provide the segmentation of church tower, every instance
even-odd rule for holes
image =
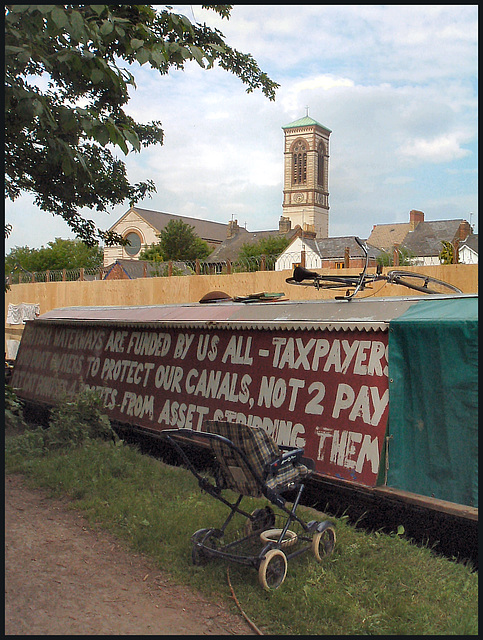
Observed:
[[[292,227],[298,224],[304,229],[315,230],[317,238],[328,238],[329,203],[328,178],[329,144],[330,130],[307,115],[300,119],[282,127],[285,136],[284,165],[283,217],[291,219]]]

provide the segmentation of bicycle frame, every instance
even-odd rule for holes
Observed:
[[[347,295],[347,291],[345,296],[336,296],[335,299],[340,300],[345,300],[349,301],[363,288],[367,269],[369,260],[369,253],[366,244],[361,241],[358,237],[354,237],[355,240],[359,245],[362,249],[365,255],[365,261],[363,270],[359,277],[359,281],[357,285],[352,294]]]
[[[335,300],[343,300],[350,301],[360,290],[364,289],[366,282],[366,275],[369,259],[369,253],[366,244],[361,241],[358,237],[354,238],[364,252],[365,260],[363,270],[358,276],[354,276],[353,279],[358,278],[353,293],[346,292],[345,296],[335,296]],[[302,284],[303,280],[312,280],[314,285],[318,290],[320,287],[320,281],[324,278],[320,274],[308,270],[303,267],[299,266],[294,269],[293,277],[285,280],[290,284]],[[333,284],[333,288],[339,288],[344,285],[350,286],[354,286],[347,277],[342,277],[332,280],[337,284]]]
[[[383,275],[381,266],[377,265],[375,274],[367,274],[369,259],[369,252],[366,244],[356,237],[354,239],[364,252],[365,258],[363,270],[358,276],[335,276],[329,275],[325,276],[308,270],[300,266],[295,267],[292,278],[285,279],[287,283],[304,285],[304,280],[312,280],[311,284],[317,288],[334,288],[349,287],[344,296],[335,296],[336,300],[351,301],[358,292],[365,289],[366,285],[373,282],[382,281],[392,284],[397,284],[427,294],[462,294],[461,290],[454,286],[431,277],[416,273],[395,270]],[[350,288],[354,288],[353,293],[349,293]],[[427,285],[434,285],[432,289]],[[423,284],[418,283],[423,280]]]

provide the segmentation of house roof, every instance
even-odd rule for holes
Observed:
[[[396,244],[400,245],[404,240],[410,228],[410,222],[404,223],[396,223],[375,225],[368,239],[368,241],[371,245],[387,251]]]
[[[417,256],[432,256],[439,255],[442,247],[442,241],[453,242],[458,233],[459,226],[466,221],[459,219],[452,220],[426,221],[420,221],[412,232],[411,229],[411,222],[375,225],[368,239],[368,243],[383,250],[390,250],[395,244],[403,246]]]
[[[364,252],[355,240],[353,236],[348,236],[344,237],[338,237],[319,239],[315,239],[319,248],[320,255],[325,258],[344,258],[346,247],[349,247],[351,257],[364,257]],[[380,254],[380,250],[367,242],[368,253],[370,258],[375,258]]]
[[[173,214],[134,207],[131,207],[124,215],[132,211],[136,213],[155,229],[159,232],[172,220],[180,220],[187,224],[193,226],[196,233],[199,237],[209,242],[221,242],[227,237],[228,225],[223,223],[209,221]],[[116,226],[120,221],[119,219],[109,230],[114,230]]]
[[[453,242],[456,236],[461,223],[464,222],[461,218],[454,220],[425,221],[418,224],[414,231],[409,231],[402,244],[416,256],[424,257],[425,256],[437,256],[441,251],[443,241],[449,242]]]
[[[346,247],[349,247],[350,257],[364,257],[364,253],[361,248],[355,240],[353,235],[337,237],[308,239],[304,239],[304,243],[315,253],[324,259],[344,259]],[[368,244],[369,258],[376,258],[381,252],[379,249]]]
[[[464,246],[466,246],[472,250],[477,254],[478,254],[478,234],[471,234],[471,235],[467,237],[465,241],[461,242],[460,245],[459,249],[461,250]]]
[[[239,252],[244,244],[254,244],[264,238],[284,236],[290,240],[298,234],[301,228],[297,225],[294,229],[292,229],[285,234],[281,234],[279,230],[274,230],[250,232],[243,228],[238,228],[238,232],[232,237],[224,240],[222,244],[215,248],[215,249],[206,260],[208,262],[222,262],[228,260],[233,261],[237,259]]]
[[[320,123],[309,116],[304,117],[299,119],[291,123],[282,126],[282,129],[286,129],[299,127],[310,126],[318,126],[327,131],[331,134],[332,131]]]

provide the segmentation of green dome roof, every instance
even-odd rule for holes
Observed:
[[[291,128],[307,126],[318,126],[331,133],[331,130],[309,116],[304,117],[299,119],[291,123],[282,126],[282,129],[286,129]]]

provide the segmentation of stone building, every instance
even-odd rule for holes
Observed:
[[[328,187],[329,165],[329,139],[331,131],[308,115],[289,124],[282,126],[284,133],[284,179],[283,202],[283,216],[291,221],[292,229],[298,224],[303,230],[307,227],[314,230],[317,238],[327,238],[329,226],[329,191]]]
[[[116,260],[131,259],[137,260],[142,250],[159,242],[159,234],[171,220],[180,220],[194,227],[196,234],[208,243],[210,247],[214,248],[221,244],[228,234],[229,224],[214,222],[167,213],[143,209],[133,205],[109,230],[118,233],[124,238],[129,240],[130,244],[125,246],[104,247],[104,267],[113,264]]]

